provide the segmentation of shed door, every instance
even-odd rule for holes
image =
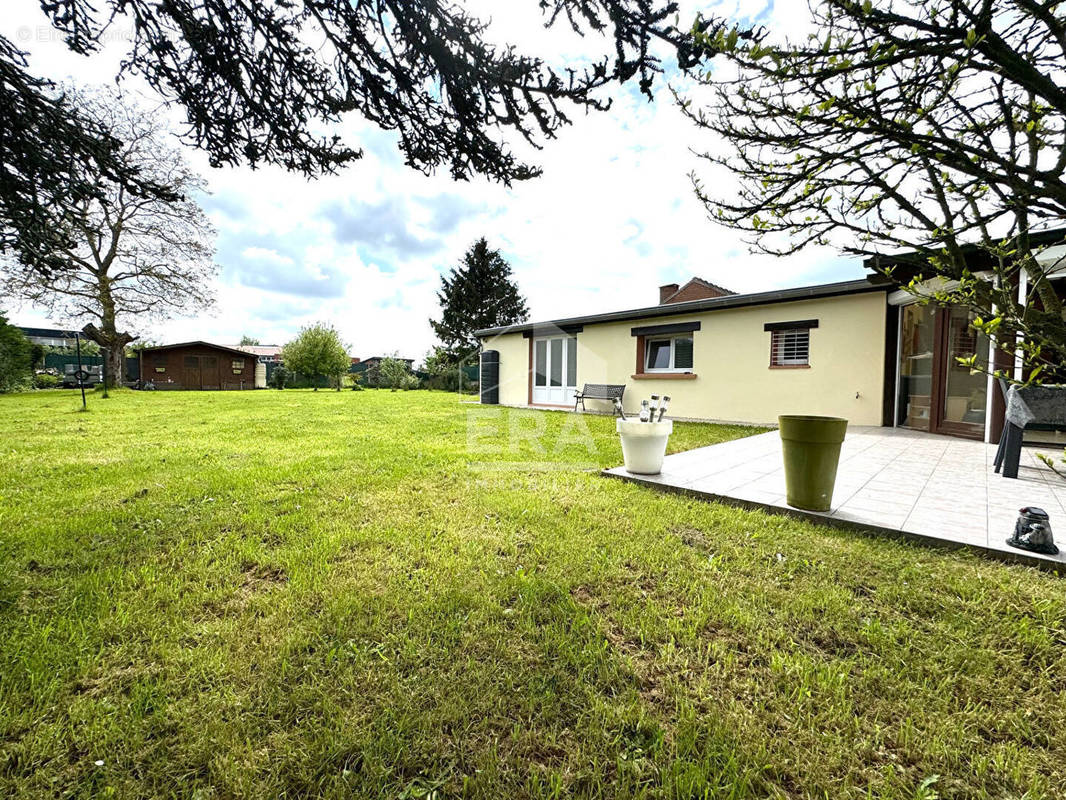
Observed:
[[[200,356],[201,378],[201,388],[208,390],[219,390],[223,388],[220,381],[217,356]]]
[[[184,366],[183,383],[184,388],[189,389],[202,389],[202,376],[199,356],[185,356],[183,362]]]

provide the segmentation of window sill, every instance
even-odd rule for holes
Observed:
[[[775,370],[805,369],[810,369],[812,365],[808,364],[804,364],[800,365],[770,365],[768,369]]]
[[[695,380],[698,376],[693,373],[637,373],[630,376],[635,380]]]

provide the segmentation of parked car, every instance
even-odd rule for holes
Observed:
[[[62,384],[64,388],[79,388],[83,385],[86,389],[103,382],[102,371],[102,365],[85,365],[81,368],[88,373],[88,378],[80,385],[76,373],[78,368],[76,364],[68,363],[64,365],[63,383]]]

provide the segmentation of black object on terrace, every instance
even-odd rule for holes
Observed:
[[[626,385],[592,384],[585,383],[581,392],[575,394],[575,412],[579,402],[583,410],[585,410],[585,405],[584,401],[587,399],[595,399],[612,401],[616,399],[621,401]]]
[[[1021,509],[1013,535],[1005,541],[1010,546],[1029,551],[1050,555],[1057,555],[1060,551],[1054,543],[1053,536],[1050,526],[1049,514],[1042,509],[1034,507],[1026,507]]]

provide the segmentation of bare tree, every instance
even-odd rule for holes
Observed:
[[[67,216],[68,240],[53,253],[51,270],[43,271],[12,257],[0,261],[0,286],[4,295],[33,303],[66,320],[89,324],[90,337],[108,350],[108,373],[117,380],[121,379],[125,346],[137,337],[119,327],[142,328],[148,322],[202,310],[213,303],[211,280],[218,270],[214,262],[214,229],[193,198],[205,185],[172,142],[165,119],[158,111],[147,110],[116,90],[70,90],[66,97],[80,115],[94,120],[122,145],[121,160],[152,184],[166,188],[168,197],[134,192],[105,173],[96,175],[97,191],[80,199],[76,212]]]
[[[1066,8],[1048,0],[816,0],[812,5],[814,32],[804,42],[772,41],[764,34],[747,41],[723,30],[705,34],[705,46],[722,52],[734,74],[723,80],[727,65],[714,73],[714,104],[703,108],[679,97],[694,124],[725,140],[727,146],[703,153],[704,159],[739,178],[739,192],[725,194],[694,177],[697,192],[718,222],[751,234],[750,243],[767,253],[788,254],[812,244],[832,244],[846,252],[873,257],[867,263],[933,302],[965,304],[979,315],[978,326],[1003,348],[1018,353],[1037,373],[1046,365],[1066,363],[1066,330],[1062,299],[1050,277],[1065,263],[1040,251],[1064,240],[1055,231],[1066,214]],[[903,248],[917,253],[901,260],[889,254]],[[1018,284],[1028,287],[1019,301]]]

